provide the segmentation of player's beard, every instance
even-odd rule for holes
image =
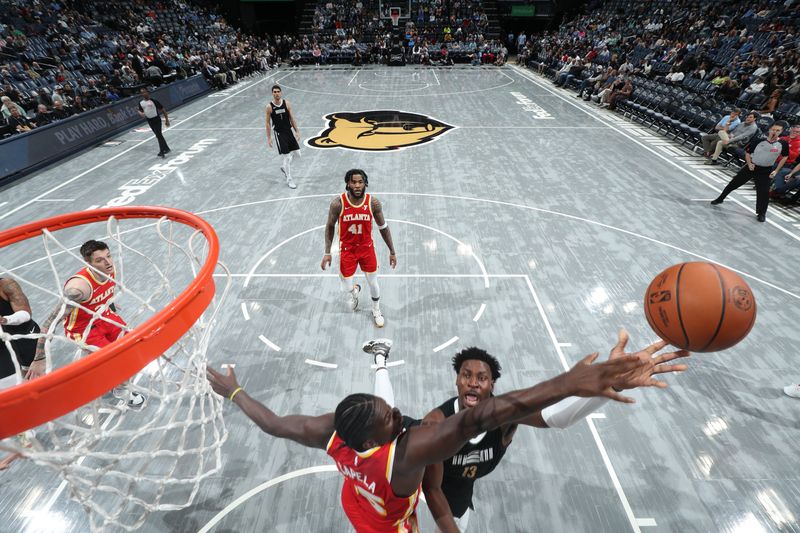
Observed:
[[[362,188],[359,192],[354,191],[354,190],[349,187],[347,189],[348,191],[354,198],[359,199],[363,198],[363,197],[365,193],[365,189]]]

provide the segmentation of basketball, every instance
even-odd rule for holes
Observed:
[[[754,325],[756,317],[756,301],[750,288],[742,278],[730,270],[715,264],[704,262],[688,262],[671,266],[659,274],[650,284],[644,298],[645,315],[652,329],[662,338],[676,347],[694,352],[714,352],[730,348],[746,337]]]

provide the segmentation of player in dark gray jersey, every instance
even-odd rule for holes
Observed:
[[[475,480],[490,474],[503,457],[512,440],[518,425],[525,425],[538,428],[566,428],[594,412],[607,402],[602,398],[569,398],[514,422],[484,433],[473,438],[452,457],[443,462],[427,466],[423,484],[426,500],[437,525],[437,531],[452,533],[466,530],[470,514],[474,507],[472,499]],[[500,376],[501,368],[497,359],[482,349],[472,347],[459,352],[453,359],[458,394],[430,412],[423,420],[423,424],[436,424],[463,410],[473,408],[493,396],[494,384]],[[654,354],[666,346],[666,342],[660,341],[635,354],[644,360],[651,359],[657,365],[689,354],[684,351],[664,353],[654,357]],[[620,330],[616,346],[611,351],[610,360],[624,357],[628,336],[626,331]],[[638,387],[638,380],[632,380],[622,385],[623,389]],[[685,365],[674,365],[676,369],[684,369]],[[667,386],[662,382],[659,387]]]
[[[298,142],[300,137],[299,130],[291,106],[288,101],[282,98],[282,91],[278,85],[273,85],[272,90],[272,99],[266,107],[266,134],[269,147],[273,147],[272,132],[275,136],[275,143],[282,160],[281,169],[286,179],[287,185],[294,190],[296,186],[293,180],[291,172],[291,162],[299,153],[299,146]]]

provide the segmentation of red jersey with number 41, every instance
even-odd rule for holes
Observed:
[[[76,307],[71,308],[70,312],[66,315],[64,324],[65,332],[68,336],[82,335],[92,318],[94,313],[96,313],[113,298],[116,285],[113,274],[104,281],[99,279],[99,275],[87,267],[82,269],[70,278],[79,278],[85,280],[90,286],[92,291],[90,299],[80,304],[93,312],[93,314]],[[113,314],[111,310],[106,307],[103,315]],[[95,319],[95,323],[99,322]]]
[[[416,512],[420,487],[411,496],[403,497],[395,496],[391,487],[392,470],[397,439],[382,446],[361,452],[349,448],[335,431],[327,445],[327,452],[335,461],[338,469],[344,477],[342,492],[342,505],[345,513],[358,533],[419,533]]]
[[[341,250],[346,250],[358,247],[373,247],[372,232],[372,227],[373,215],[371,205],[371,198],[370,194],[365,194],[361,204],[355,205],[350,202],[347,193],[341,195],[342,208],[339,218],[339,228],[340,246]]]

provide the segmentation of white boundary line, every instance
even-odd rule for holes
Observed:
[[[586,420],[610,477],[613,485],[622,503],[623,507],[633,531],[637,533],[641,533],[639,525],[613,466],[608,455],[604,445],[591,418],[587,418]],[[532,284],[530,277],[526,275],[525,277],[526,283],[545,326],[552,343],[562,364],[564,371],[568,371],[570,367],[562,350],[561,344],[558,340],[546,314],[543,306]]]
[[[322,367],[326,368],[337,369],[339,365],[332,363],[328,363],[314,360],[310,359],[305,359],[305,363],[310,365]]]
[[[250,316],[248,311],[247,309],[246,302],[242,302],[241,304],[241,308],[243,316],[246,321],[250,321]],[[220,276],[224,277],[226,275],[224,274],[220,274]]]
[[[200,533],[207,533],[228,514],[242,503],[259,493],[273,486],[288,480],[306,475],[324,472],[336,472],[338,468],[334,465],[321,465],[294,471],[272,479],[248,491],[237,498],[216,515],[197,532]]]
[[[663,154],[620,129],[609,121],[601,119],[598,115],[590,112],[582,106],[551,90],[539,81],[533,78],[533,74],[529,74],[522,69],[513,65],[510,67],[515,70],[520,76],[579,110],[597,121],[607,125],[607,127],[615,131],[677,169],[718,193],[722,190],[700,178],[692,172]],[[776,228],[794,240],[800,241],[800,236],[776,223],[774,221],[767,219],[767,223]],[[755,213],[754,209],[746,205],[735,197],[731,197],[730,200],[751,213]]]
[[[350,80],[347,85],[350,86],[357,76],[361,71],[361,69],[358,69]]]
[[[452,338],[445,342],[434,348],[433,347],[433,352],[438,352],[449,346],[459,340],[459,336],[453,336]]]
[[[26,207],[37,201],[101,167],[133,150],[148,141],[155,138],[154,134],[147,137],[147,138],[137,142],[130,147],[111,157],[95,165],[73,177],[64,181],[42,193],[34,198],[0,215],[0,220]],[[175,123],[175,126],[184,123],[201,114],[224,102],[235,95],[250,89],[276,75],[281,72],[278,71],[263,78],[263,79],[251,84],[230,96],[217,101],[211,105],[184,119]],[[130,129],[120,133],[120,135],[131,132]],[[289,72],[287,76],[292,74],[294,72]],[[286,77],[285,75],[281,80]]]
[[[482,316],[486,308],[486,303],[482,303],[477,313],[473,318],[473,322],[478,322]]]
[[[435,69],[430,69],[434,76],[436,80],[437,84],[437,86],[441,86],[441,84]]]
[[[281,348],[277,345],[268,339],[267,337],[262,334],[258,338],[265,344],[273,350],[277,352],[277,351],[281,351]]]

